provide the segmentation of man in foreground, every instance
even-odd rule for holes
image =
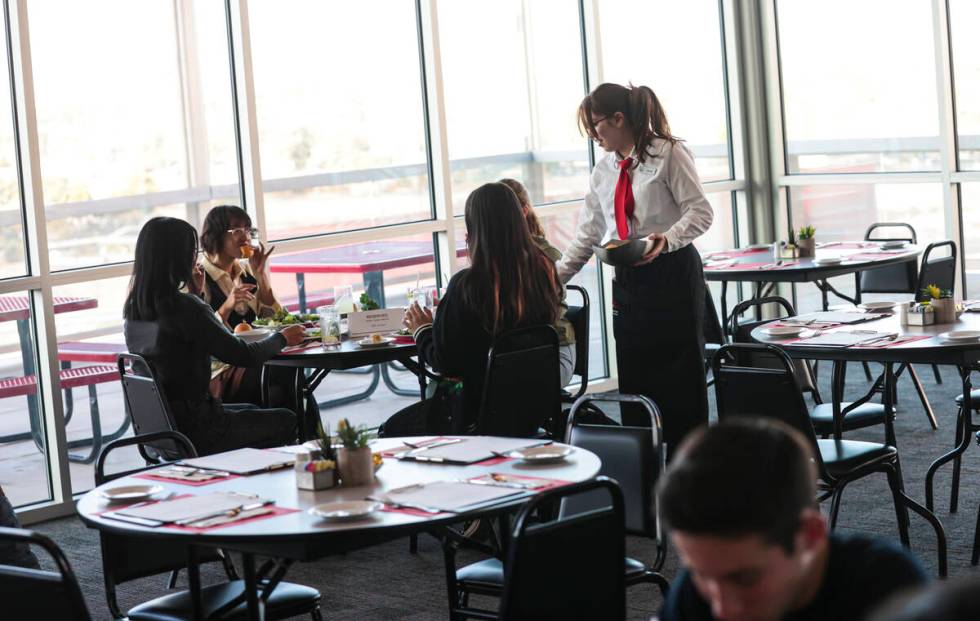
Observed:
[[[927,582],[923,568],[909,552],[893,543],[863,535],[831,534],[815,500],[817,474],[810,445],[797,431],[777,422],[744,418],[701,429],[688,438],[662,480],[659,491],[660,509],[685,569],[677,576],[660,615],[661,621],[758,621],[861,620],[884,600],[898,591]]]

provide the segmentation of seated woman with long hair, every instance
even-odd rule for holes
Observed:
[[[239,367],[255,367],[276,354],[285,346],[299,344],[303,338],[302,326],[291,326],[260,341],[247,343],[234,336],[216,316],[211,307],[198,297],[204,286],[204,271],[197,265],[198,235],[189,223],[175,218],[157,217],[148,221],[138,235],[130,290],[124,306],[124,334],[129,351],[143,356],[151,365],[162,388],[178,430],[189,437],[201,455],[245,447],[272,447],[293,443],[296,438],[296,415],[288,409],[261,409],[249,404],[224,404],[208,392],[212,357]],[[186,287],[190,293],[180,291]]]
[[[553,325],[559,316],[562,287],[554,264],[531,239],[521,208],[513,191],[503,183],[488,183],[473,191],[466,201],[465,218],[470,265],[453,276],[441,301],[434,322],[431,311],[413,304],[406,313],[406,325],[413,331],[417,343],[426,361],[443,375],[462,378],[464,409],[470,423],[474,421],[479,407],[488,352],[494,339],[506,331],[533,325]]]

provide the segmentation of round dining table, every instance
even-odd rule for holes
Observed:
[[[144,485],[151,482],[137,474],[115,479],[85,493],[77,502],[78,517],[90,528],[127,537],[164,539],[189,549],[189,582],[195,602],[199,603],[200,584],[195,547],[218,548],[241,552],[250,620],[260,618],[254,555],[268,556],[288,562],[313,560],[361,548],[475,518],[505,514],[517,510],[532,494],[526,493],[460,512],[431,514],[416,510],[385,507],[364,518],[350,521],[327,521],[309,512],[311,508],[327,503],[366,499],[403,487],[442,481],[458,481],[492,473],[549,479],[556,484],[586,481],[598,475],[601,463],[598,457],[586,449],[573,447],[570,455],[560,461],[548,463],[528,463],[518,459],[501,457],[470,465],[456,465],[385,458],[372,485],[356,487],[337,487],[316,491],[297,489],[295,470],[291,467],[240,477],[231,477],[203,486],[190,486],[181,482],[151,481],[163,488],[156,497],[217,492],[240,492],[275,501],[275,507],[294,511],[238,524],[232,523],[200,531],[164,526],[150,527],[119,520],[104,515],[121,507],[104,499],[103,492],[111,488],[133,485]],[[386,438],[372,441],[371,450],[382,453],[406,447],[404,441],[416,442],[419,438]]]

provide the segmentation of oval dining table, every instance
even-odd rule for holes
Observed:
[[[223,480],[199,487],[177,482],[151,481],[163,488],[157,497],[164,498],[171,494],[200,494],[214,492],[241,492],[275,500],[276,507],[296,510],[264,519],[229,524],[197,532],[165,526],[152,527],[121,521],[102,514],[122,506],[108,503],[101,493],[107,489],[122,486],[148,484],[147,479],[134,475],[113,480],[86,492],[77,502],[78,517],[90,528],[127,537],[164,539],[189,549],[189,582],[195,603],[199,603],[200,583],[194,547],[229,549],[242,553],[249,619],[261,619],[254,562],[256,554],[289,561],[309,561],[357,549],[479,517],[486,517],[513,512],[526,502],[531,494],[524,494],[470,510],[432,515],[416,511],[387,508],[376,511],[366,518],[351,521],[329,522],[310,513],[309,509],[324,503],[366,499],[401,487],[443,481],[457,481],[491,473],[541,478],[570,483],[588,480],[598,475],[601,463],[596,455],[582,448],[574,447],[570,455],[559,462],[535,464],[511,458],[496,458],[480,463],[465,465],[411,461],[386,457],[371,486],[337,487],[316,491],[298,490],[293,467]],[[373,441],[371,447],[374,452],[390,451],[418,438],[386,438]]]

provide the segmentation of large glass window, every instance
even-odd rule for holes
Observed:
[[[966,275],[966,292],[961,296],[965,298],[968,296],[974,298],[980,297],[980,183],[966,183],[961,185],[961,200],[963,212],[963,237],[965,246],[964,251],[964,271]]]
[[[687,0],[683,2],[664,0],[600,0],[598,4],[603,78],[608,82],[649,86],[655,92],[665,108],[672,132],[684,139],[694,152],[702,182],[730,178],[728,145],[729,137],[725,97],[722,34],[718,0]]]
[[[129,260],[140,225],[152,215],[179,216],[197,224],[201,207],[215,201],[238,202],[227,39],[223,2],[174,3],[170,0],[76,2],[59,0],[30,4],[30,26],[40,150],[51,266],[53,270]],[[187,15],[174,8],[194,6]]]
[[[413,2],[396,1],[339,3],[307,0],[288,3],[249,2],[249,11],[266,222],[271,240],[421,220],[431,218],[415,7]]]
[[[0,279],[22,275],[27,272],[23,221],[17,172],[17,158],[14,145],[14,129],[10,96],[0,96]],[[0,51],[0,89],[5,88],[9,91],[10,86],[7,49],[5,44]],[[4,18],[0,17],[1,26]]]
[[[457,213],[461,212],[467,195],[481,184],[504,177],[516,178],[526,185],[535,204],[582,198],[587,186],[588,165],[586,142],[576,128],[576,109],[584,93],[578,7],[574,0],[554,0],[534,3],[517,0],[503,0],[487,3],[439,2],[439,26],[445,94],[449,154],[451,159],[453,200]]]
[[[936,85],[931,3],[925,0],[824,0],[818,3],[781,0],[777,3],[779,47],[788,173],[852,173],[936,170],[940,168]]]
[[[980,39],[976,36],[975,27],[980,21],[980,3],[970,0],[949,0],[949,19],[951,28],[952,60],[954,71],[958,138],[959,142],[960,168],[966,170],[980,170]]]

